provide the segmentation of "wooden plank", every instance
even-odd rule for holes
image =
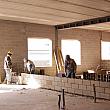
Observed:
[[[3,20],[3,17],[7,18],[6,17],[6,16],[9,17],[13,18],[14,21],[14,19],[17,20],[22,19],[25,23],[25,20],[27,20],[31,22],[32,21],[40,21],[41,24],[44,23],[46,24],[47,21],[47,25],[49,22],[50,25],[61,24],[62,23],[63,24],[64,23],[71,22],[72,19],[66,19],[68,18],[63,19],[62,17],[53,16],[49,16],[41,14],[35,14],[27,12],[22,11],[22,12],[18,10],[13,10],[0,8],[0,15]]]
[[[0,7],[4,8],[5,10],[6,8],[9,9],[23,11],[27,11],[33,13],[39,14],[40,13],[45,15],[45,14],[49,16],[50,15],[52,15],[66,18],[70,18],[79,20],[83,19],[87,19],[92,18],[88,16],[75,13],[68,12],[57,10],[46,8],[41,7],[37,7],[29,5],[15,3],[5,2],[6,1],[2,2],[0,0]]]
[[[102,11],[100,10],[92,9],[88,7],[80,6],[72,4],[69,4],[61,2],[54,0],[45,0],[41,1],[37,0],[29,0],[27,3],[27,0],[21,0],[23,1],[15,0],[7,0],[9,1],[21,3],[28,4],[35,6],[41,6],[39,7],[49,8],[57,10],[61,10],[74,13],[78,13],[86,15],[94,16],[98,17],[101,16],[105,16],[109,15],[109,12]],[[97,5],[99,3],[98,1]]]
[[[93,8],[97,10],[102,10],[110,12],[110,6],[110,0],[68,0],[69,1],[65,0],[56,0],[59,1],[72,4],[86,7]],[[109,1],[108,3],[107,1],[108,1]]]

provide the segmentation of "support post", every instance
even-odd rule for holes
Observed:
[[[94,103],[96,103],[96,91],[95,84],[93,84],[93,88],[94,94]]]
[[[65,110],[65,98],[64,93],[64,89],[62,89],[62,102],[63,100],[62,104],[62,106],[63,104],[62,109]]]
[[[58,95],[58,104],[59,110],[60,110],[61,106],[60,108],[61,102],[61,95]]]

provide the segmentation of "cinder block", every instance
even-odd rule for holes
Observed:
[[[50,75],[49,80],[55,81],[55,77],[51,77]]]
[[[110,100],[110,95],[108,94],[100,93],[99,97],[100,95],[100,99],[101,98]]]
[[[110,94],[110,88],[105,88],[105,93],[106,93]]]
[[[78,89],[78,84],[72,84],[72,88],[77,89]]]
[[[45,76],[44,74],[44,80],[49,80],[51,78],[49,76]]]
[[[44,79],[44,75],[37,75],[39,79],[43,79],[42,80]],[[34,77],[36,76],[35,74]]]
[[[79,89],[84,90],[86,90],[86,85],[79,85]]]
[[[62,87],[65,87],[65,83],[62,83]]]
[[[58,86],[58,84],[55,80],[55,82],[52,82],[53,87],[54,86]]]
[[[83,83],[82,84],[83,80],[81,79],[75,79],[75,84],[79,84],[82,85]]]
[[[104,87],[107,88],[105,87],[110,88],[110,83],[108,82],[100,82],[100,87]]]
[[[68,83],[72,84],[75,83],[75,79],[73,78],[68,78]]]
[[[92,91],[93,91],[93,86],[87,86],[87,90]]]
[[[52,81],[50,80],[46,80],[46,85],[49,86],[47,85],[52,85]]]
[[[44,80],[45,81],[41,80],[41,84],[46,84],[46,81]],[[36,82],[37,82],[37,81],[36,80]]]
[[[89,80],[83,80],[83,85],[89,85],[90,86],[91,85],[91,81]]]
[[[45,84],[43,83],[41,83],[41,87],[44,88],[45,86]]]
[[[48,89],[51,89],[50,85],[46,85],[47,90]]]
[[[100,96],[101,96],[99,92],[96,93],[96,98],[100,98]]]
[[[42,88],[47,88],[47,86],[45,85],[43,85]]]
[[[72,88],[72,84],[68,83],[65,83],[65,87],[70,88]]]
[[[73,93],[74,95],[75,90],[71,88],[67,88],[67,92],[69,93]]]
[[[94,97],[94,92],[93,91],[89,91],[91,92],[91,96]],[[97,94],[96,93],[96,95],[97,95]]]
[[[63,79],[59,77],[55,77],[55,81],[57,81],[61,82],[62,80]]]
[[[57,86],[62,86],[62,83],[61,82],[57,82]]]
[[[82,94],[82,90],[80,89],[75,89],[75,94],[83,95]]]
[[[48,85],[48,89],[54,90],[54,86],[50,85]]]
[[[64,78],[61,78],[63,83],[67,83],[68,79],[69,78],[62,77]]]
[[[62,87],[58,86],[55,86],[55,90],[60,91],[62,90]]]
[[[100,87],[96,87],[96,92],[103,93],[104,93],[104,88]]]
[[[100,86],[100,82],[99,81],[95,81],[91,80],[91,85],[92,87],[94,83],[96,87],[97,85],[99,87]]]
[[[83,90],[82,93],[82,95],[87,96],[92,96],[91,91],[85,90]]]

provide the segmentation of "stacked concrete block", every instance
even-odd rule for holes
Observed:
[[[110,88],[110,82],[106,83],[108,82],[100,82],[100,86],[106,88]]]
[[[110,94],[110,88],[105,88],[105,93]]]
[[[35,79],[40,81],[41,83],[41,87],[44,88],[53,90],[60,91],[63,89],[66,90],[64,91],[72,94],[76,94],[84,96],[89,96],[93,97],[94,95],[93,83],[94,85],[95,83],[96,93],[96,97],[98,98],[102,98],[110,100],[110,82],[104,82],[96,81],[86,80],[78,79],[66,78],[54,77],[50,76],[38,75],[34,75],[32,76],[36,78]],[[30,77],[30,75],[23,73],[22,75],[23,79],[22,77],[24,83],[26,83],[26,82]]]
[[[75,89],[71,88],[68,88],[68,93],[75,94]]]
[[[57,77],[55,77],[55,90],[60,91],[61,91],[62,86],[62,82],[61,84],[62,81],[61,78]]]
[[[92,80],[90,82],[92,87],[94,83],[95,85],[95,86],[99,87],[100,83],[100,81],[96,81]]]

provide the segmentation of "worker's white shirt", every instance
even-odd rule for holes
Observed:
[[[27,68],[29,72],[30,70],[30,63],[27,63]]]
[[[33,70],[35,70],[35,66],[32,61],[28,60],[30,61],[28,61],[26,66],[27,66],[28,71],[30,71],[30,70],[31,69],[31,72]],[[32,66],[32,68],[31,68],[30,67],[31,64]]]
[[[7,55],[4,59],[4,69],[9,69],[10,67],[9,62],[11,62],[11,57]],[[8,56],[10,59],[10,61],[8,61]]]

